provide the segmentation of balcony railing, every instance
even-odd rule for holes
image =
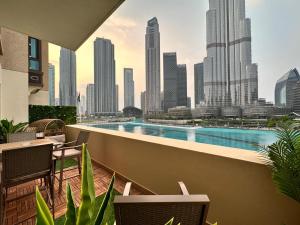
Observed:
[[[73,140],[82,128],[91,132],[88,144],[89,151],[93,160],[118,173],[151,191],[160,194],[178,194],[177,181],[184,181],[192,194],[207,194],[211,201],[208,217],[208,221],[218,221],[218,224],[227,225],[238,224],[249,225],[280,224],[299,224],[300,204],[278,192],[273,183],[270,169],[261,161],[260,156],[257,152],[177,140],[95,128],[77,125],[67,127],[68,139]]]

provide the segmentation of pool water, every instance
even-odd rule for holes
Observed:
[[[91,125],[89,126],[106,129],[122,131],[162,137],[196,142],[230,147],[251,150],[258,151],[261,146],[269,145],[275,142],[277,138],[274,132],[270,131],[256,130],[239,129],[223,128],[200,128],[188,127],[168,126],[162,125],[150,124],[139,122],[129,122],[127,123],[115,123],[111,124]]]

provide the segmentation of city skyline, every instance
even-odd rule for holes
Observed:
[[[120,93],[123,93],[123,80],[122,76],[124,67],[132,67],[137,73],[135,101],[136,106],[140,106],[140,98],[139,93],[145,90],[145,74],[144,43],[145,23],[154,16],[157,17],[160,25],[161,41],[161,53],[174,50],[178,53],[178,61],[187,64],[188,96],[192,97],[192,101],[194,106],[194,92],[193,65],[201,61],[206,54],[206,25],[205,13],[208,9],[208,1],[190,1],[190,4],[182,4],[184,1],[168,1],[164,2],[156,1],[151,2],[152,4],[142,1],[129,0],[124,3],[92,36],[77,52],[78,63],[78,89],[82,94],[87,83],[91,83],[93,79],[93,55],[92,42],[96,36],[109,38],[113,41],[116,47],[116,79],[117,83],[120,87]],[[274,90],[277,79],[290,68],[300,68],[300,60],[298,54],[300,46],[295,44],[300,35],[298,31],[293,29],[292,22],[297,20],[299,17],[295,12],[294,4],[285,4],[277,0],[272,2],[272,7],[264,0],[246,1],[247,15],[252,21],[252,49],[253,61],[257,63],[259,68],[259,97],[264,97],[274,102]],[[50,62],[56,66],[56,73],[58,77],[59,66],[57,63],[57,52],[58,46],[50,45]],[[176,19],[175,16],[181,9],[185,12],[189,11],[184,18]],[[141,6],[146,4],[148,10],[139,13]],[[170,7],[172,3],[172,12],[166,13],[166,9]],[[123,101],[120,97],[120,110],[123,105]],[[265,83],[269,83],[265,89],[264,85]],[[280,12],[281,17],[277,18],[279,13]],[[285,41],[290,38],[289,43]],[[185,27],[184,24],[191,24]],[[281,32],[277,33],[280,27]],[[259,21],[264,21],[264,23],[259,23]],[[274,61],[279,62],[274,65]]]

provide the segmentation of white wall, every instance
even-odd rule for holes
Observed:
[[[15,121],[16,123],[21,122],[28,122],[28,73],[18,72],[15,71],[2,69],[2,77],[2,81],[0,89],[0,118],[2,119],[6,118]]]
[[[32,105],[49,105],[49,93],[50,92],[41,90],[39,91],[38,92],[34,94],[30,94],[29,99],[29,104]]]

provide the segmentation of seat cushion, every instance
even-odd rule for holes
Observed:
[[[67,149],[69,150],[65,150],[65,154],[64,157],[67,158],[72,157],[79,156],[81,155],[81,151],[74,149]],[[60,159],[62,155],[62,151],[54,151],[53,154],[54,157],[58,159]]]

